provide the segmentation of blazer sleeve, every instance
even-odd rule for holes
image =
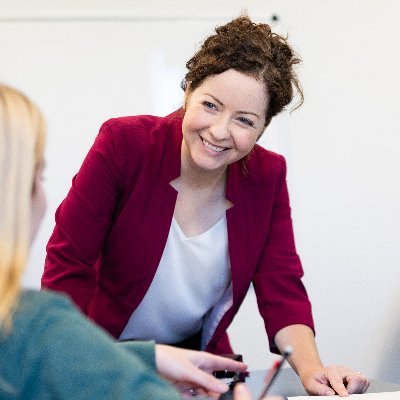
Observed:
[[[284,158],[280,156],[280,166],[279,177],[275,195],[268,233],[262,254],[253,281],[259,309],[264,321],[269,340],[271,352],[279,352],[274,342],[274,338],[277,332],[287,326],[294,324],[303,324],[314,328],[310,302],[301,279],[303,275],[303,271],[300,259],[296,251],[293,230],[286,178],[286,164]]]
[[[67,293],[84,312],[94,292],[95,286],[95,272],[94,267],[100,256],[101,250],[119,204],[123,187],[123,180],[122,171],[124,171],[126,145],[122,129],[115,129],[114,125],[111,119],[103,125],[92,147],[88,153],[79,171],[72,181],[72,185],[67,196],[57,209],[55,217],[56,225],[48,243],[44,271],[41,282],[42,286]]]

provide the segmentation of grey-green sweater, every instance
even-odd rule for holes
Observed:
[[[108,335],[88,321],[65,297],[48,292],[23,291],[18,308],[13,316],[12,331],[6,335],[0,330],[0,400],[17,399],[38,399],[42,400],[53,399],[89,400],[150,399],[176,400],[181,398],[174,389],[156,374],[154,356],[154,344],[150,342],[144,343],[117,343]]]

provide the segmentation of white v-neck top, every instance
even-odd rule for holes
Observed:
[[[145,297],[131,316],[119,339],[153,339],[160,343],[177,343],[197,333],[202,327],[205,316],[222,297],[227,291],[231,281],[230,265],[229,261],[226,216],[204,233],[194,237],[186,237],[176,220],[172,220],[168,238],[158,269]]]

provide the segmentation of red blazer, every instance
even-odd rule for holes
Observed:
[[[153,279],[165,246],[173,215],[177,194],[169,183],[180,175],[180,153],[182,138],[182,113],[178,111],[164,118],[149,116],[123,117],[105,122],[74,180],[67,196],[56,211],[56,225],[48,244],[42,286],[67,293],[87,315],[113,335],[119,337],[129,318],[143,298]],[[273,339],[280,329],[293,324],[306,324],[314,330],[310,303],[301,280],[303,273],[300,261],[295,248],[286,179],[286,168],[284,158],[256,145],[245,162],[241,161],[228,165],[226,196],[234,206],[226,212],[233,292],[233,304],[220,321],[206,350],[215,353],[226,353],[231,351],[226,331],[243,300],[251,282],[253,282],[260,312],[264,320],[272,352],[276,350]]]

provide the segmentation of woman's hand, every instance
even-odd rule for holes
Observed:
[[[363,393],[368,389],[370,382],[364,375],[349,368],[342,366],[330,366],[306,372],[301,374],[300,377],[307,392],[311,395],[333,395],[337,394],[342,397],[357,393]]]
[[[276,334],[275,341],[281,351],[289,344],[294,350],[292,354],[289,358],[289,362],[300,378],[308,394],[313,395],[332,395],[337,394],[342,397],[357,393],[363,393],[369,388],[369,381],[364,375],[344,366],[334,366],[324,367],[321,362],[315,343],[313,331],[309,327],[298,324],[285,327]]]
[[[182,393],[192,392],[192,391],[213,397],[225,392],[228,390],[228,385],[213,376],[212,372],[218,370],[224,370],[242,372],[247,371],[247,366],[243,363],[224,357],[213,355],[209,353],[183,349],[165,345],[156,344],[155,349],[157,370],[161,375],[175,385],[178,390]]]

